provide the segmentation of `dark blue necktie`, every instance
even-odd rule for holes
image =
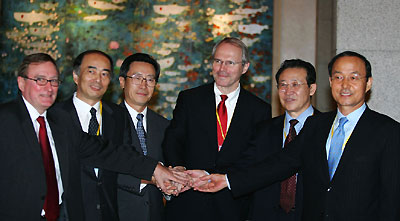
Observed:
[[[97,135],[97,133],[99,126],[96,116],[96,109],[92,107],[90,111],[91,115],[90,121],[89,122],[88,133],[91,135]]]
[[[328,163],[330,179],[332,180],[333,176],[335,172],[341,157],[342,153],[342,148],[344,141],[345,136],[344,125],[349,120],[345,117],[343,117],[339,119],[339,125],[334,132],[333,136],[332,137],[331,142],[328,159]]]
[[[143,119],[144,115],[140,113],[136,117],[138,121],[137,124],[137,133],[141,147],[143,151],[144,155],[147,155],[146,137],[146,136],[143,124]]]

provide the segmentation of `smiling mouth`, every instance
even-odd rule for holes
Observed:
[[[89,87],[96,91],[100,91],[102,88],[102,86],[98,85],[92,85]]]

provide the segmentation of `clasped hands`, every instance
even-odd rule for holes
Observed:
[[[228,186],[224,174],[211,174],[211,175],[204,170],[186,170],[186,168],[182,166],[170,167],[166,168],[160,164],[158,164],[154,172],[152,179],[152,183],[154,184],[161,190],[166,194],[171,195],[177,196],[181,193],[186,191],[192,188],[195,190],[205,192],[216,192]]]

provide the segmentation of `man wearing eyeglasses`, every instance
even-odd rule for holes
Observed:
[[[189,170],[197,169],[190,174],[195,178],[211,172],[222,171],[228,172],[236,161],[240,159],[241,155],[246,149],[245,145],[248,141],[252,130],[258,122],[271,118],[271,106],[240,86],[240,79],[248,70],[250,63],[247,46],[240,40],[235,38],[225,38],[214,46],[212,53],[212,74],[215,82],[180,92],[170,125],[167,129],[163,144],[164,157],[168,165],[176,166],[183,165]],[[224,191],[214,194],[206,194],[189,190],[168,201],[166,209],[167,219],[171,221],[203,220],[216,221],[241,221],[248,218],[249,205],[251,194],[240,198],[234,198],[229,191]]]
[[[298,59],[284,60],[275,76],[277,84],[279,100],[285,112],[283,115],[276,117],[271,120],[265,121],[258,125],[253,141],[258,144],[255,152],[250,154],[255,154],[255,161],[261,161],[266,157],[280,151],[289,142],[299,133],[308,117],[320,113],[311,104],[311,99],[316,91],[316,71],[311,63]],[[263,221],[267,219],[271,221],[301,221],[303,194],[302,174],[299,173],[289,178],[257,191],[254,194],[253,206],[251,218],[252,221]]]
[[[134,175],[143,179],[151,180],[153,175],[160,188],[169,193],[174,192],[165,186],[173,181],[186,184],[185,180],[176,177],[155,160],[142,155],[132,149],[131,145],[116,145],[97,136],[91,136],[77,129],[69,113],[59,107],[52,107],[57,95],[59,82],[59,72],[55,62],[48,54],[36,53],[25,57],[18,70],[17,84],[21,94],[14,100],[0,106],[0,201],[0,220],[47,220],[51,221],[62,220],[85,220],[82,198],[81,178],[80,173],[82,164],[105,168],[110,170]]]
[[[132,141],[132,145],[136,147],[136,151],[162,162],[163,160],[161,145],[164,135],[165,130],[168,125],[169,121],[149,108],[147,106],[154,93],[155,87],[160,75],[160,66],[156,60],[148,54],[140,53],[136,53],[127,57],[121,65],[119,78],[120,86],[123,90],[124,100],[120,105],[129,112],[130,118],[130,124]],[[148,181],[128,175],[118,174],[118,201],[119,217],[121,221],[164,221],[164,213],[163,196],[160,190],[152,183]]]
[[[201,178],[210,182],[205,185],[196,189],[211,192],[229,186],[234,196],[239,196],[288,177],[300,169],[303,175],[304,195],[302,220],[312,221],[327,220],[353,220],[374,221],[378,220],[395,221],[400,220],[400,135],[400,124],[387,116],[371,110],[366,104],[366,96],[372,85],[371,63],[361,54],[351,51],[345,51],[335,56],[328,65],[330,86],[332,95],[337,104],[337,110],[309,117],[300,134],[278,154],[265,159],[259,163],[240,171],[230,172],[226,175],[214,175]],[[258,144],[250,143],[252,147]]]
[[[115,104],[107,102],[102,99],[107,90],[113,74],[113,62],[110,56],[101,51],[95,50],[88,50],[78,55],[75,59],[73,65],[73,79],[76,85],[76,91],[72,98],[58,104],[62,108],[70,113],[77,130],[81,130],[95,136],[101,136],[115,144],[131,144],[129,121],[128,117],[122,108]],[[118,220],[117,197],[117,173],[102,169],[96,168],[92,166],[84,165],[82,168],[81,177],[83,193],[83,198],[86,220],[90,221],[107,220]]]

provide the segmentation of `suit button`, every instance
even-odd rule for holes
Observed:
[[[331,191],[331,187],[330,186],[327,190],[327,192],[330,192]]]
[[[97,204],[96,207],[97,210],[100,210],[101,207],[100,204]]]
[[[102,182],[97,182],[97,186],[101,186],[102,184]]]

